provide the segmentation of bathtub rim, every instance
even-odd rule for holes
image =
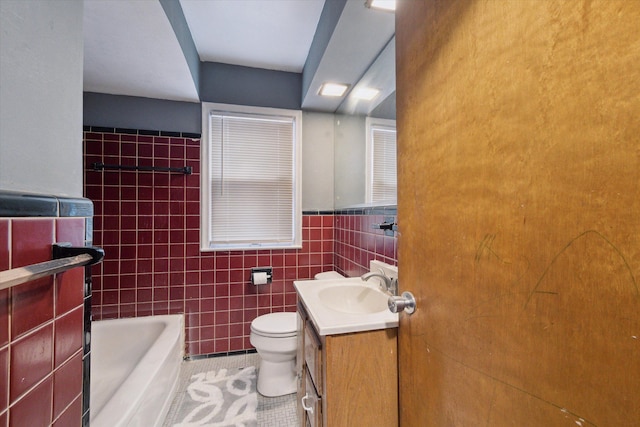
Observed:
[[[169,315],[161,315],[99,320],[92,322],[92,331],[95,323],[101,323],[105,327],[107,323],[116,324],[124,324],[132,322],[138,324],[162,322],[165,326],[163,330],[146,351],[135,368],[130,374],[118,387],[111,399],[105,403],[99,412],[94,414],[90,409],[90,422],[93,427],[110,427],[127,425],[136,414],[144,401],[145,393],[152,384],[152,382],[165,367],[170,358],[175,356],[175,348],[177,344],[179,357],[176,361],[175,377],[171,381],[171,389],[158,414],[158,419],[155,424],[161,424],[177,388],[180,365],[185,356],[184,335],[184,314],[171,314]],[[112,415],[120,414],[115,425]],[[165,349],[161,352],[157,350]]]

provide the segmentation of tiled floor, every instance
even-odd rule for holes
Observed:
[[[192,361],[186,361],[182,363],[180,376],[176,396],[170,408],[164,423],[164,427],[171,427],[178,421],[173,419],[175,415],[175,411],[179,404],[179,398],[183,393],[187,386],[192,375],[201,372],[213,371],[224,368],[236,368],[252,366],[258,367],[260,359],[257,353],[251,353],[251,354],[209,358]],[[263,396],[258,393],[258,411],[257,415],[258,427],[292,427],[297,425],[296,418],[296,399],[295,394],[272,398],[268,398]]]

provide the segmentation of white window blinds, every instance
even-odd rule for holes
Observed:
[[[373,203],[396,203],[397,183],[396,148],[396,127],[389,124],[382,124],[370,123],[368,127],[368,167],[369,171],[368,178],[368,202]]]
[[[300,223],[297,169],[296,118],[291,116],[274,116],[242,114],[216,111],[210,111],[208,117],[208,170],[209,188],[207,238],[206,246],[211,249],[233,249],[290,247],[299,245]]]

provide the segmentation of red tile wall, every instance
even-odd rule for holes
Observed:
[[[197,355],[231,352],[252,349],[249,339],[251,321],[257,316],[271,312],[296,311],[296,295],[293,286],[293,280],[312,278],[316,273],[333,269],[333,215],[303,215],[303,247],[299,250],[275,250],[220,252],[199,252],[200,140],[174,136],[158,136],[89,129],[85,133],[85,196],[94,202],[94,244],[105,249],[105,260],[93,269],[92,311],[95,319],[185,313],[187,355]],[[91,165],[95,163],[173,167],[192,166],[193,175],[171,174],[166,172],[94,171]],[[251,267],[273,266],[272,284],[255,287],[249,283]]]
[[[392,216],[397,223],[397,216],[386,214],[356,214],[340,213],[335,215],[334,220],[335,253],[334,264],[337,271],[346,276],[352,277],[361,275],[369,271],[369,262],[374,259],[382,261],[392,265],[397,265],[397,237],[385,235],[383,230],[373,228],[373,224],[380,224],[388,217]]]
[[[80,426],[82,421],[82,355],[84,279],[84,269],[78,268],[63,273],[29,282],[0,292],[0,399],[0,426],[38,426],[59,425],[63,419],[67,426]],[[55,242],[69,242],[80,247],[84,244],[85,230],[85,218],[1,218],[0,223],[0,271],[50,260],[51,256],[51,245]]]
[[[296,296],[292,281],[311,278],[318,272],[336,269],[347,276],[361,275],[368,270],[368,261],[375,258],[395,265],[397,258],[396,239],[371,228],[371,224],[382,222],[383,215],[303,214],[303,246],[301,250],[280,250],[217,252],[199,252],[200,140],[196,138],[141,134],[145,132],[87,129],[84,134],[85,166],[85,197],[94,201],[94,244],[105,249],[105,261],[93,268],[92,308],[94,320],[111,318],[184,313],[186,326],[186,352],[190,356],[247,350],[252,348],[249,339],[251,321],[261,314],[296,310]],[[95,163],[171,167],[192,166],[193,173],[188,175],[163,172],[95,171],[91,165]],[[250,269],[259,266],[273,266],[272,284],[256,287],[250,284]]]

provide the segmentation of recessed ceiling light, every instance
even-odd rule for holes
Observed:
[[[355,98],[369,101],[373,99],[378,95],[380,91],[378,89],[366,87],[361,87],[363,88],[355,88],[352,94]]]
[[[349,86],[345,84],[331,83],[324,83],[321,87],[319,93],[320,95],[325,96],[340,97],[344,95]]]
[[[396,7],[396,0],[366,0],[365,5],[370,8],[374,8],[389,11],[395,11]]]

